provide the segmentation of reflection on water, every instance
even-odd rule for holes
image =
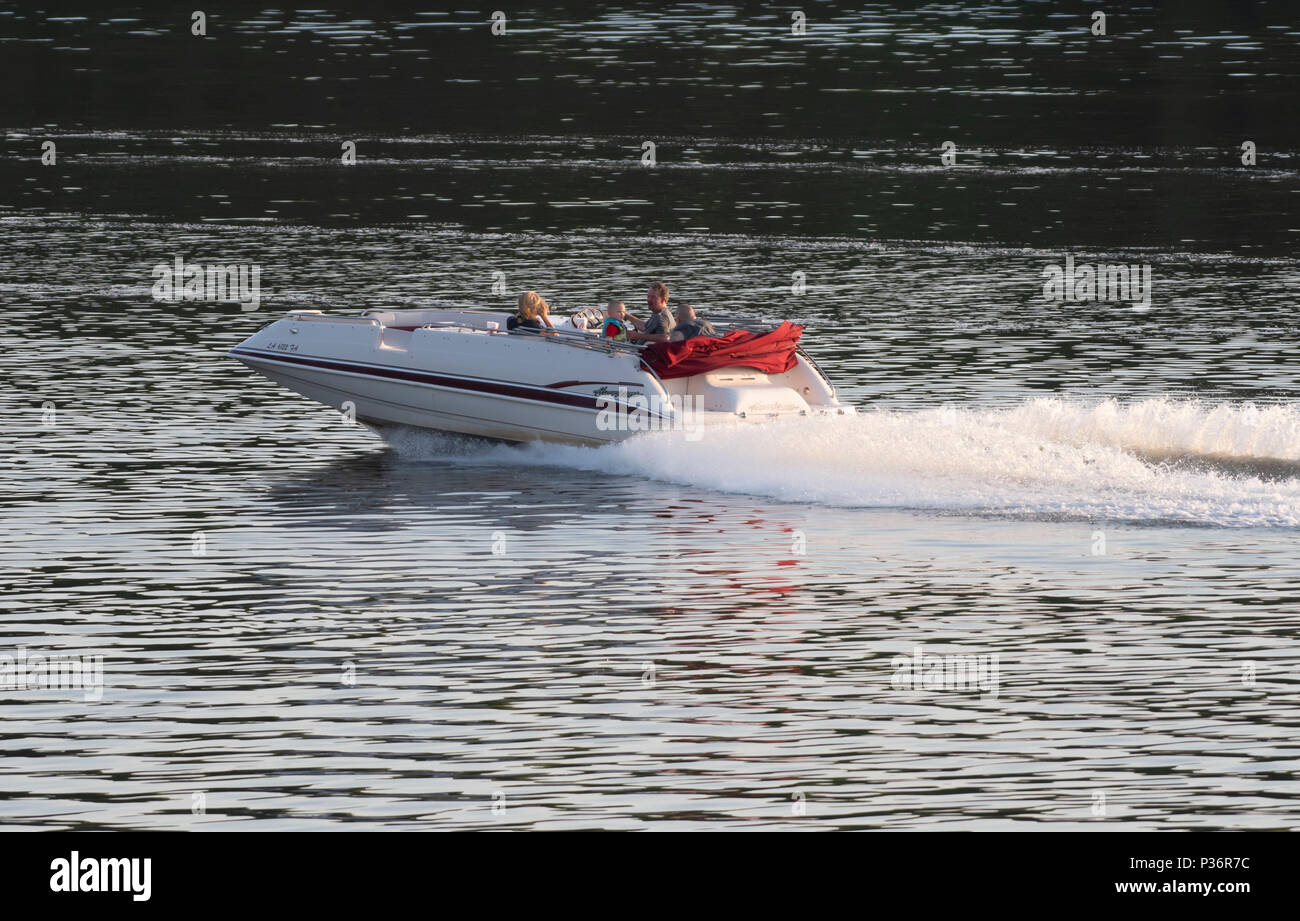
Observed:
[[[75,7],[59,18],[0,10],[15,107],[3,145],[12,180],[0,187],[0,375],[5,382],[0,604],[6,650],[103,655],[103,701],[66,689],[0,688],[0,823],[49,827],[644,827],[1045,828],[1112,822],[1126,828],[1295,828],[1300,413],[1295,400],[1295,208],[1295,28],[1256,9],[1212,26],[1142,9],[1113,17],[1113,40],[1098,43],[1065,11],[876,7],[811,17],[806,44],[791,42],[785,13],[690,6],[668,16],[517,9],[510,21],[542,54],[513,56],[468,14],[396,13],[381,23],[304,10],[209,18],[221,41],[178,44],[171,22]],[[606,449],[508,448],[411,433],[380,437],[251,374],[224,352],[285,309],[510,303],[491,289],[497,273],[569,310],[640,295],[659,276],[704,313],[753,313],[805,322],[805,344],[862,415],[835,423],[717,431],[695,445],[656,435]],[[151,300],[151,267],[175,258],[261,266],[263,309]],[[1152,304],[1044,302],[1043,268],[1074,259],[1151,265]],[[898,661],[925,656],[998,656],[993,686],[900,686]],[[644,131],[677,112],[653,170],[638,165]],[[1256,169],[1238,165],[1240,126],[1269,126]],[[358,166],[337,163],[340,138],[358,138]],[[44,136],[58,139],[58,168],[38,165]],[[952,133],[959,163],[941,169],[937,146]]]
[[[1293,533],[1110,528],[1106,555],[1091,556],[1092,526],[962,519],[727,497],[671,484],[529,466],[412,459],[334,444],[339,460],[270,462],[260,475],[186,471],[192,488],[177,497],[176,474],[140,475],[111,499],[90,489],[48,506],[45,520],[9,528],[4,563],[21,574],[11,589],[7,631],[31,647],[101,650],[107,661],[105,699],[91,710],[56,691],[9,692],[5,758],[10,821],[64,824],[225,827],[261,818],[280,828],[386,824],[563,827],[671,827],[677,824],[989,827],[1089,821],[1094,791],[1106,791],[1109,817],[1143,827],[1288,827],[1295,821],[1287,796],[1295,748],[1282,702],[1294,698],[1294,614],[1300,609]],[[995,693],[895,689],[893,659],[921,647],[931,654],[998,654],[1001,679]],[[206,790],[208,815],[189,814],[192,791]],[[192,530],[207,534],[206,557],[191,554]],[[1253,684],[1241,682],[1247,662],[1259,669]]]

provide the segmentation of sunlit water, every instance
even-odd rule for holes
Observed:
[[[865,11],[814,37],[826,56],[999,52],[1024,66],[956,68],[921,85],[889,70],[878,89],[897,89],[873,134],[803,102],[848,94],[844,71],[819,71],[794,90],[802,104],[727,102],[769,69],[799,68],[804,54],[733,23],[701,60],[726,66],[703,82],[693,138],[666,141],[654,171],[639,166],[640,137],[622,101],[639,54],[663,37],[632,17],[609,16],[595,33],[540,26],[532,40],[555,50],[590,43],[592,59],[552,56],[550,78],[595,88],[550,104],[554,125],[521,105],[521,137],[495,137],[482,105],[501,63],[440,70],[448,123],[392,129],[409,82],[362,137],[358,166],[338,165],[338,140],[354,125],[325,108],[251,124],[231,110],[219,131],[106,106],[92,119],[59,94],[53,116],[12,122],[0,230],[0,372],[5,384],[0,550],[5,647],[104,656],[103,700],[71,690],[0,690],[0,820],[7,825],[92,828],[781,828],[1297,828],[1300,405],[1296,399],[1296,139],[1285,134],[1254,173],[1183,126],[1150,137],[1142,119],[1118,119],[1104,150],[1080,135],[1058,139],[1033,116],[1115,62],[1045,68],[1068,24],[977,13],[972,34],[943,14]],[[859,412],[854,418],[643,437],[602,449],[490,446],[409,430],[379,436],[254,375],[224,352],[285,309],[510,303],[491,289],[499,271],[512,292],[534,287],[565,310],[642,296],[655,277],[706,313],[741,312],[805,322],[805,344]],[[398,35],[478,29],[415,16],[394,28],[301,16],[240,23],[238,49],[311,36],[253,108],[299,105],[286,88],[316,64],[345,102],[339,59],[374,84]],[[1158,47],[1195,93],[1231,43],[1246,72],[1296,74],[1293,33],[1260,24],[1165,35],[1154,25],[1115,44],[1130,66]],[[256,262],[262,269],[261,307],[153,301],[151,267],[179,256],[201,263]],[[1043,268],[1074,260],[1151,265],[1151,304],[1046,302]],[[996,683],[951,689],[899,686],[897,660],[922,652],[997,657]],[[965,131],[980,152],[942,170],[935,138],[904,137],[918,110]],[[40,124],[57,123],[62,167],[39,166]],[[88,60],[111,85],[123,44],[96,45]],[[1237,78],[1246,108],[1268,109],[1272,83]],[[707,9],[666,25],[679,38],[708,36]],[[1109,82],[1111,103],[1126,113],[1142,96]],[[612,103],[604,133],[588,117],[593,98]],[[130,23],[145,50],[158,23]],[[456,96],[452,80],[487,81]]]

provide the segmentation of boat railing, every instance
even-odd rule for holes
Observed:
[[[416,329],[433,329],[437,328],[442,329],[450,328],[455,329],[463,329],[480,332],[496,332],[497,330],[491,327],[469,324],[470,323],[451,321],[433,321],[414,327],[395,327],[395,328],[411,330]]]
[[[481,307],[458,307],[433,306],[429,307],[373,307],[364,309],[361,316],[367,316],[380,313],[413,313],[428,312],[465,313],[486,315],[509,314],[511,310]]]
[[[708,320],[715,325],[722,324],[733,327],[745,327],[776,328],[780,324],[758,317],[735,316],[710,314],[702,318]]]
[[[379,320],[375,317],[365,315],[359,316],[340,315],[326,314],[318,310],[298,310],[289,312],[285,315],[291,319],[308,320],[315,322],[354,323],[363,323],[369,325],[382,325]]]
[[[610,352],[623,352],[639,355],[645,346],[639,344],[602,338],[575,330],[555,329],[539,330],[527,327],[518,327],[508,333],[512,335],[516,334],[537,336],[546,341],[557,341],[563,344],[600,350]],[[418,329],[462,329],[480,332],[508,334],[506,330],[496,329],[454,321],[435,321],[419,325]]]
[[[796,345],[796,354],[803,358],[807,363],[823,380],[831,390],[831,398],[835,399],[836,391],[834,385],[820,366],[800,345]]]
[[[597,337],[574,330],[557,329],[539,330],[527,327],[519,327],[505,334],[519,334],[539,337],[542,341],[551,342],[566,346],[600,351],[610,354],[621,353],[636,357],[641,368],[650,374],[659,386],[662,396],[666,398],[668,394],[667,388],[657,372],[640,356],[646,346],[642,344]],[[484,328],[447,321],[440,321],[423,325],[418,328],[451,328],[468,329],[482,332]],[[488,329],[490,333],[507,332]]]
[[[516,333],[541,337],[544,340],[558,342],[562,344],[611,352],[622,352],[639,356],[645,345],[601,337],[588,333],[560,328],[541,330],[525,327],[516,327],[512,334]]]

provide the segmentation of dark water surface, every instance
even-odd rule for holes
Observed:
[[[206,39],[189,35],[187,14],[86,4],[51,14],[0,4],[4,139],[0,198],[0,378],[4,382],[0,613],[5,649],[103,655],[103,700],[66,689],[0,689],[0,823],[33,827],[1032,828],[1297,828],[1300,403],[1296,401],[1300,32],[1284,4],[1132,9],[1092,37],[1089,17],[1042,4],[808,10],[808,35],[790,36],[788,11],[726,6],[517,9],[498,38],[482,13],[210,12]],[[285,310],[457,304],[503,307],[531,287],[565,310],[642,296],[655,277],[706,313],[752,312],[806,323],[805,343],[860,414],[856,419],[737,430],[691,444],[664,433],[601,449],[484,447],[412,432],[391,443],[251,374],[223,353]],[[151,267],[174,260],[261,267],[261,308],[153,300]],[[1151,304],[1045,301],[1043,269],[1074,261],[1151,266]],[[974,689],[897,687],[895,657],[924,653],[999,657],[996,686]],[[57,164],[41,166],[42,141],[56,143]],[[345,140],[357,142],[357,165],[339,162]],[[1241,165],[1244,140],[1258,145],[1257,165]],[[642,142],[656,142],[656,166],[641,165]],[[957,144],[956,166],[940,162],[942,141]]]

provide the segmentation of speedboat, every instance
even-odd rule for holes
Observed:
[[[756,320],[710,318],[721,335],[644,346],[601,336],[598,311],[588,310],[557,322],[555,330],[507,329],[508,313],[486,309],[370,309],[357,316],[331,315],[315,310],[294,311],[268,325],[232,349],[230,355],[268,378],[315,401],[336,408],[381,431],[391,426],[410,426],[510,442],[542,441],[593,446],[614,442],[643,431],[674,429],[696,439],[713,426],[817,415],[846,415],[854,409],[839,402],[830,380],[798,344],[801,327],[787,322],[776,326]]]

